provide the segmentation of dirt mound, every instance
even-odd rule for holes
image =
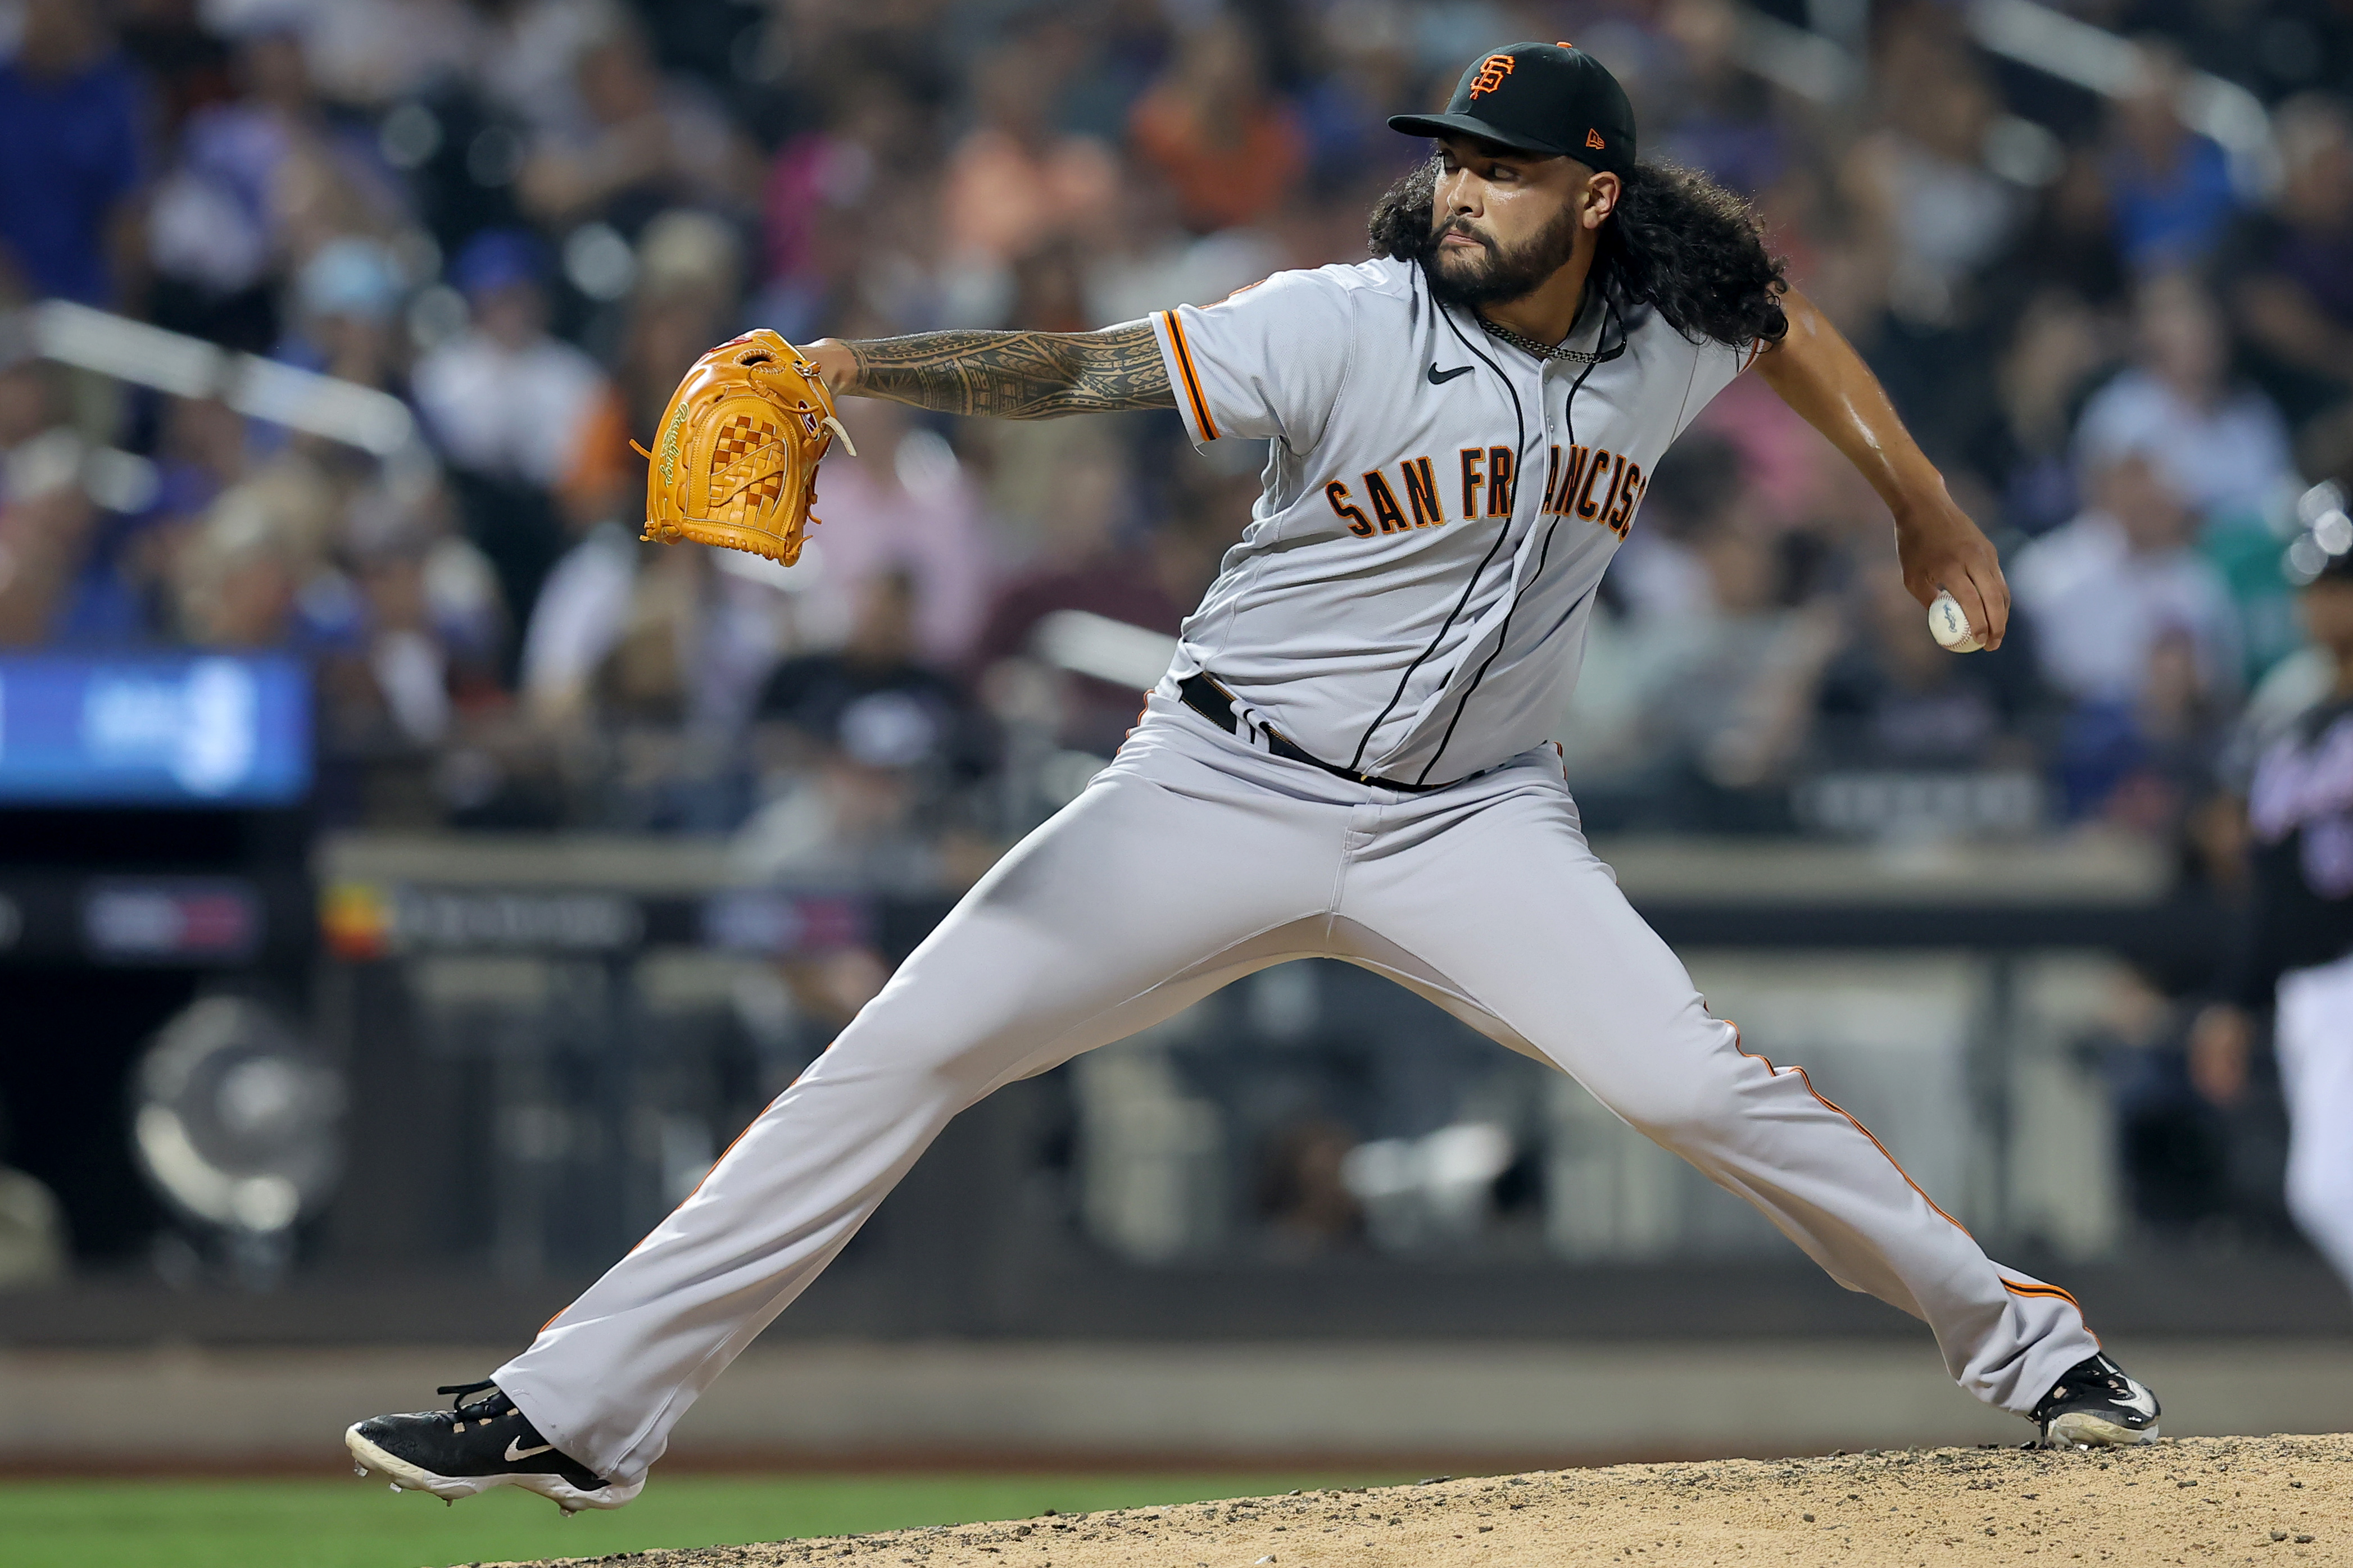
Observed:
[[[2019,1449],[1878,1451],[1777,1462],[1741,1460],[1614,1468],[1150,1508],[752,1546],[641,1553],[599,1561],[648,1568],[753,1568],[830,1562],[944,1568],[1204,1568],[1504,1564],[1530,1568],[1605,1563],[1921,1565],[2081,1562],[2086,1564],[2353,1563],[2353,1436],[2182,1439],[2122,1451],[2052,1453]]]

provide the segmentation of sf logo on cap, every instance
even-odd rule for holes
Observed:
[[[1499,53],[1489,56],[1482,64],[1478,74],[1474,79],[1469,96],[1473,99],[1484,92],[1492,92],[1500,89],[1515,66],[1515,58],[1510,55]]]

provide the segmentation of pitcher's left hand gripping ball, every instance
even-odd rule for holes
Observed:
[[[774,331],[763,329],[733,340],[705,353],[683,378],[663,415],[649,459],[644,540],[671,543],[681,539],[746,552],[791,565],[798,559],[807,528],[820,521],[812,515],[817,468],[838,435],[853,457],[857,454],[812,362]]]

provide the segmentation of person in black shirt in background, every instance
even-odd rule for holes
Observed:
[[[881,574],[861,587],[849,634],[840,648],[804,654],[783,660],[766,676],[755,705],[755,722],[781,727],[797,763],[839,742],[862,754],[899,754],[944,773],[956,785],[967,785],[985,774],[995,758],[987,721],[955,678],[923,662],[916,649],[913,583],[902,571]]]
[[[2353,1289],[2353,555],[2338,554],[2302,593],[2302,609],[2310,637],[2334,658],[2337,674],[2331,689],[2263,752],[2255,767],[2247,800],[2251,870],[2246,932],[2229,997],[2206,1008],[2190,1032],[2190,1069],[2199,1090],[2220,1104],[2234,1099],[2244,1085],[2256,1012],[2275,1005],[2274,1041],[2291,1126],[2285,1193],[2292,1215],[2317,1249]]]
[[[994,855],[974,831],[972,788],[987,775],[994,761],[994,735],[986,715],[954,678],[922,662],[914,647],[913,583],[904,572],[877,574],[861,587],[849,636],[840,649],[803,654],[780,662],[767,676],[755,704],[752,739],[764,801],[740,830],[732,851],[740,868],[756,878],[807,884],[839,883],[886,894],[916,897],[959,891],[977,879]]]

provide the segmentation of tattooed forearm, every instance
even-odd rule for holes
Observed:
[[[1021,419],[1052,417],[1080,413],[1173,407],[1174,397],[1150,323],[1139,321],[1100,331],[1072,334],[1009,331],[945,331],[845,343],[857,366],[852,391],[949,413]]]

